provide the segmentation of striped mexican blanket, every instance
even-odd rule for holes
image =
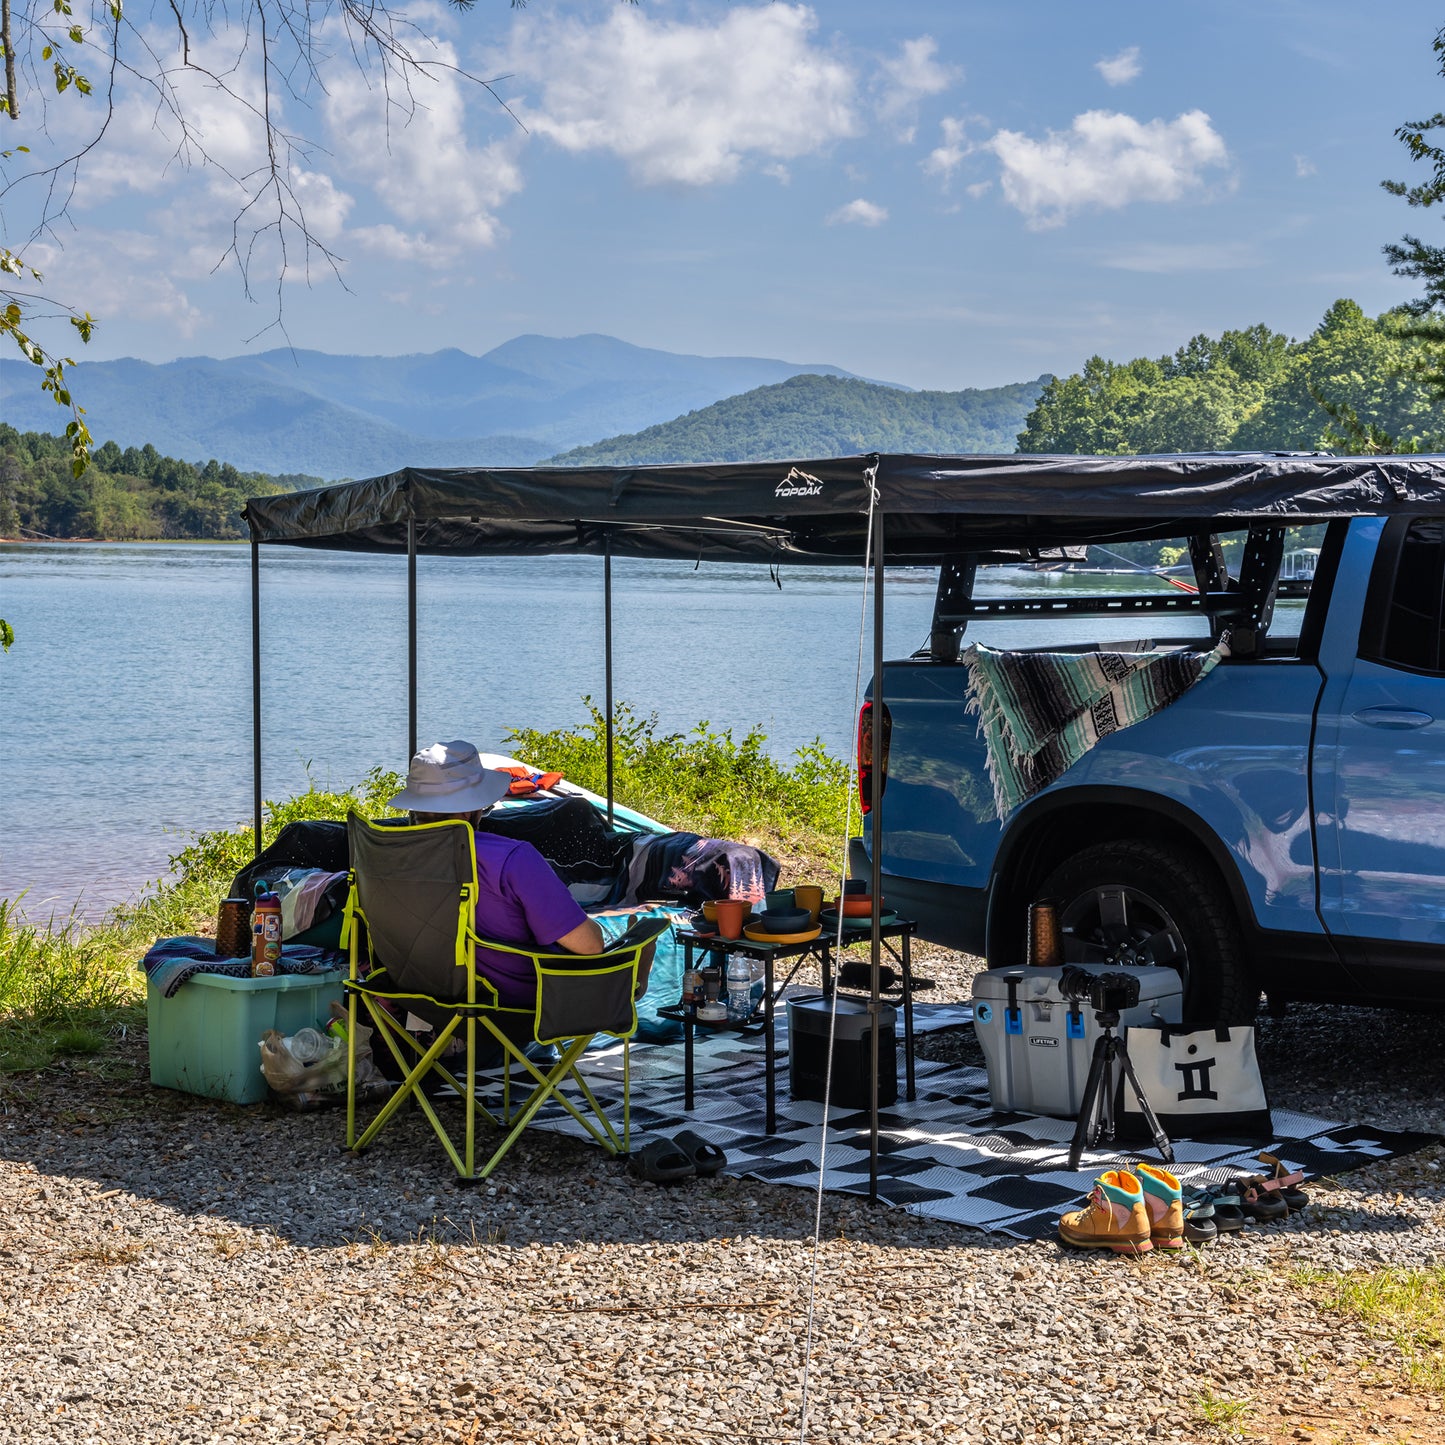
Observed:
[[[1058,778],[1104,736],[1157,714],[1210,672],[1229,651],[1226,638],[1211,651],[1049,653],[993,650],[975,643],[960,658],[969,669],[968,709],[978,714],[987,747],[988,767],[1000,819]]]

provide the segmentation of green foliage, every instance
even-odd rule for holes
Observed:
[[[262,847],[268,846],[280,829],[294,821],[343,819],[351,808],[370,818],[390,811],[385,800],[402,790],[402,778],[396,773],[374,767],[357,787],[348,791],[320,788],[308,777],[308,790],[284,802],[265,801],[263,805]],[[232,830],[219,830],[198,834],[169,861],[181,885],[227,882],[254,858],[254,825],[249,823]]]
[[[560,465],[638,465],[654,463],[703,463],[850,455],[872,451],[960,453],[995,453],[1012,451],[1014,434],[1047,378],[988,390],[910,392],[852,378],[807,374],[728,398],[664,424],[564,453],[551,461]]]
[[[1383,249],[1393,273],[1423,282],[1424,294],[1402,308],[1406,318],[1402,332],[1425,345],[1427,359],[1419,374],[1437,397],[1445,397],[1445,247],[1430,244],[1416,236],[1405,234],[1398,243],[1387,244]],[[1425,180],[1414,186],[1391,179],[1380,183],[1387,192],[1405,199],[1411,207],[1428,210],[1445,199],[1445,148],[1432,138],[1445,127],[1445,112],[1438,112],[1424,120],[1404,123],[1394,134],[1404,144],[1412,162],[1424,162],[1430,170]],[[1432,45],[1440,74],[1445,77],[1445,28],[1436,32]]]
[[[1354,452],[1416,450],[1445,429],[1445,410],[1418,377],[1421,343],[1403,335],[1399,315],[1390,314],[1370,319],[1354,301],[1338,300],[1329,308],[1316,331],[1302,343],[1292,348],[1281,380],[1237,434],[1235,444],[1245,448]]]
[[[1261,325],[1211,338],[1198,335],[1171,356],[1116,363],[1094,356],[1077,375],[1049,381],[1017,440],[1023,452],[1090,454],[1118,454],[1212,450],[1227,448],[1242,422],[1256,409],[1284,369],[1289,340]]]
[[[215,460],[194,464],[161,455],[153,446],[120,448],[111,440],[96,448],[84,475],[77,474],[69,442],[36,432],[21,433],[0,422],[0,537],[31,533],[56,538],[88,537],[111,540],[184,539],[228,539],[246,535],[241,510],[246,498],[316,484],[318,479],[245,473]]]
[[[688,733],[660,734],[657,716],[640,717],[628,704],[620,704],[614,713],[614,795],[620,803],[654,817],[675,830],[779,844],[788,852],[819,856],[834,867],[848,824],[851,770],[848,763],[829,755],[819,739],[795,751],[791,765],[782,765],[765,753],[766,735],[754,727],[739,742],[729,730],[715,732],[705,720]],[[510,729],[505,739],[510,751],[533,765],[559,771],[570,781],[600,794],[606,791],[606,716],[586,697],[589,720],[577,730]]]
[[[5,278],[14,277],[26,284],[43,282],[43,275],[7,248],[0,248],[0,337],[11,340],[25,359],[42,370],[41,390],[50,394],[57,404],[70,410],[71,416],[64,429],[70,470],[73,477],[79,479],[89,464],[92,438],[84,419],[84,409],[74,402],[67,386],[64,367],[74,364],[72,360],[54,355],[32,337],[26,329],[28,325],[20,294],[11,289]],[[89,342],[95,322],[88,313],[70,313],[68,319],[83,341]],[[88,94],[90,87],[70,66],[64,67],[67,77],[64,84],[60,84],[62,65],[56,61],[57,89],[64,90],[73,82],[81,93]],[[7,101],[0,101],[0,111],[9,110]]]
[[[1261,325],[1211,338],[1199,335],[1171,356],[1117,363],[1095,356],[1075,375],[1049,381],[1018,439],[1021,451],[1081,454],[1142,454],[1220,450],[1379,451],[1423,449],[1445,430],[1445,414],[1422,374],[1424,349],[1393,312],[1372,320],[1351,300],[1332,304],[1315,333],[1299,344]]]
[[[103,934],[88,931],[73,917],[41,927],[21,922],[17,916],[18,900],[0,899],[0,1017],[18,1014],[42,1025],[64,1021],[79,1015],[118,1009],[133,991],[123,972],[105,947]]]

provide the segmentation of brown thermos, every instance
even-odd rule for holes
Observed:
[[[1029,966],[1057,967],[1063,964],[1061,935],[1058,914],[1058,906],[1056,900],[1039,900],[1029,905],[1027,962]]]
[[[215,949],[217,957],[231,958],[251,955],[253,943],[251,928],[251,902],[243,897],[229,897],[222,900],[219,906],[216,930]]]

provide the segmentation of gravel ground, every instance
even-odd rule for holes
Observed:
[[[415,1111],[360,1161],[340,1150],[341,1117],[231,1107],[150,1089],[142,1040],[129,1040],[107,1064],[107,1080],[78,1069],[0,1080],[0,1445],[172,1441],[685,1442],[799,1440],[815,1201],[802,1191],[725,1178],[659,1190],[579,1142],[543,1134],[524,1138],[488,1186],[459,1190]],[[1292,1272],[1437,1263],[1445,1237],[1445,1153],[1438,1147],[1316,1186],[1310,1212],[1197,1253],[1133,1261],[1005,1242],[832,1195],[823,1201],[808,1389],[808,1441],[1113,1442],[1179,1440],[1445,1442],[1439,1400],[1410,1390],[1393,1346],[1314,1304]],[[1399,1127],[1441,1129],[1444,1064],[1431,1021],[1360,1011],[1300,1009],[1281,1022],[1261,1020],[1261,1052],[1276,1103]],[[965,996],[974,962],[920,949],[919,969],[939,980],[938,998]],[[932,1056],[977,1057],[968,1034],[929,1038]]]

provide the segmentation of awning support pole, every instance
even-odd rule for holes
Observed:
[[[606,532],[603,539],[604,549],[604,621],[606,776],[607,821],[610,829],[614,822],[614,711],[613,688],[612,611],[612,565],[610,532]]]
[[[875,510],[873,520],[873,657],[871,807],[870,814],[872,833],[870,894],[873,899],[871,949],[870,1012],[871,1092],[869,1198],[876,1202],[878,1186],[880,1017],[881,1013],[880,989],[882,869],[881,865],[883,785],[882,747],[885,736],[883,678],[884,572],[884,518],[881,510]]]
[[[407,539],[408,581],[408,761],[417,751],[417,577],[416,522],[412,517],[408,522]]]
[[[262,850],[261,712],[261,672],[259,566],[259,542],[253,538],[251,542],[251,644],[253,723],[253,782],[254,856],[258,858]]]

